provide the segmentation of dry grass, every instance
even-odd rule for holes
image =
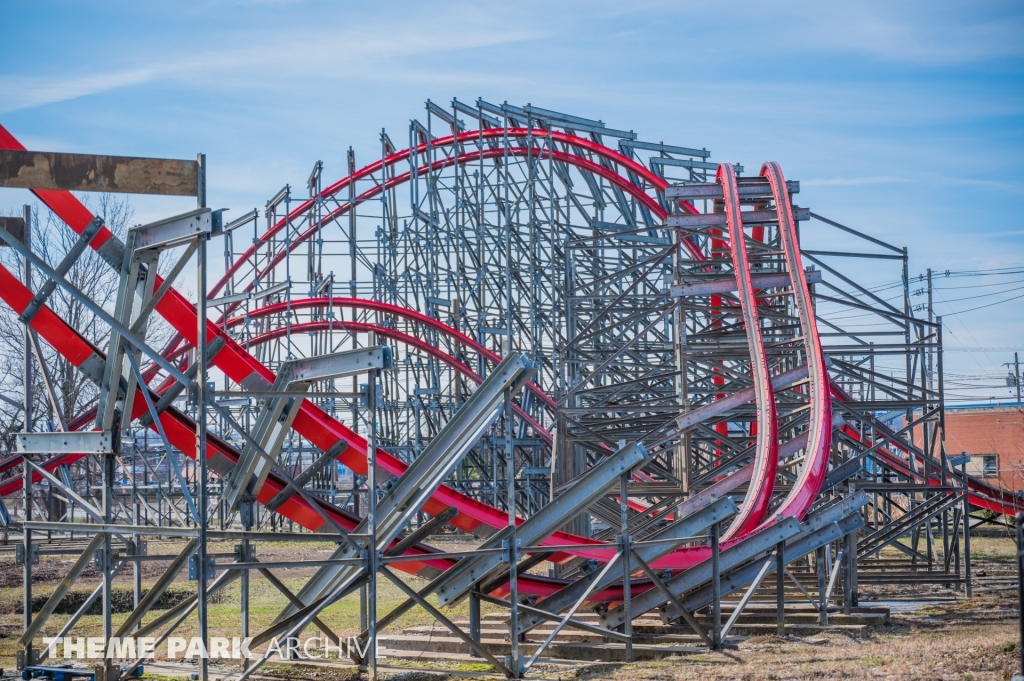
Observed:
[[[538,670],[543,678],[666,681],[849,679],[1008,680],[1017,670],[1016,598],[1012,592],[1000,596],[986,595],[893,617],[889,625],[874,628],[859,639],[836,632],[804,639],[767,637],[750,638],[727,651],[625,665],[591,664]],[[0,666],[10,670],[14,665],[15,642],[21,627],[21,616],[12,610],[21,597],[20,584],[0,588]],[[285,599],[265,580],[253,573],[251,592],[251,629],[258,632],[279,613]],[[239,635],[239,588],[237,583],[226,589],[222,601],[210,606],[211,635]],[[1007,568],[1006,562],[1014,553],[1011,539],[973,539],[976,569],[984,570],[986,566]],[[326,610],[321,619],[342,637],[358,633],[358,597],[350,597]],[[330,550],[310,544],[260,544],[260,558],[267,560],[325,557]],[[36,593],[47,593],[66,570],[69,561],[47,558],[37,572],[42,578],[35,587]],[[382,578],[379,582],[380,615],[404,600],[398,589]],[[297,590],[315,568],[296,570],[274,571],[292,590]],[[267,670],[269,675],[294,679],[313,678],[314,672],[282,665]],[[74,633],[81,636],[100,635],[100,617],[87,615]],[[414,609],[403,617],[395,629],[433,622],[421,609]],[[435,664],[434,675],[452,672],[472,676],[483,668],[464,668],[453,661],[450,665]],[[321,681],[350,678],[351,669],[320,669],[314,674]],[[46,635],[53,635],[67,619],[67,615],[54,615],[46,628]],[[98,581],[92,575],[81,578],[75,589],[91,590]],[[193,636],[196,628],[194,615],[175,635]],[[144,574],[145,585],[153,583],[161,569],[150,564]],[[173,553],[176,545],[150,545],[150,553]],[[20,566],[0,565],[0,576],[20,571]],[[935,586],[920,596],[953,594]],[[444,542],[446,549],[457,550],[468,547],[460,542]],[[116,580],[119,587],[131,588],[128,574]],[[880,588],[878,596],[892,595],[898,586]],[[184,572],[177,580],[176,587],[189,588]],[[455,618],[465,618],[464,607],[448,614]],[[424,582],[409,576],[406,581],[415,588]],[[231,551],[230,545],[214,547],[216,551]],[[125,617],[116,615],[115,626]]]
[[[20,606],[23,592],[18,578],[18,586],[0,587],[0,667],[11,670],[15,665],[16,642],[22,628],[22,615],[15,612]],[[250,632],[259,632],[267,627],[286,604],[285,597],[259,573],[252,572],[250,588]],[[223,590],[221,597],[209,607],[210,636],[238,636],[240,624],[240,587],[237,580]],[[319,618],[342,638],[359,634],[359,595],[353,595],[324,610]],[[327,558],[333,549],[310,543],[291,544],[260,543],[258,558],[265,560],[293,560]],[[44,556],[36,569],[39,579],[33,579],[34,595],[48,595],[74,560]],[[383,576],[378,581],[378,612],[381,617],[404,601],[404,594]],[[316,568],[273,570],[274,574],[295,594]],[[86,615],[81,618],[72,633],[82,637],[102,635],[102,618],[98,615]],[[429,624],[434,620],[421,608],[414,608],[400,618],[394,629]],[[39,636],[54,636],[69,619],[69,615],[53,614]],[[149,587],[162,572],[163,564],[146,563],[143,582],[144,589]],[[77,580],[74,590],[91,592],[100,581],[94,572]],[[197,634],[197,618],[193,613],[174,634],[187,638]],[[158,545],[154,542],[149,547],[150,555],[175,553],[181,545],[169,542]],[[132,589],[131,570],[126,568],[114,582],[115,588]],[[418,589],[425,585],[426,581],[394,570],[412,587]],[[194,588],[194,583],[187,581],[187,570],[183,570],[175,581],[175,586],[184,589]],[[447,611],[454,618],[468,618],[467,603]],[[21,574],[22,566],[0,564],[0,576],[12,573]],[[231,552],[232,544],[211,545],[211,552]],[[115,614],[113,620],[115,631],[127,614]],[[161,646],[157,651],[159,659],[167,648]],[[488,613],[491,607],[485,604],[481,610]],[[314,636],[316,631],[310,630],[307,635]]]
[[[743,642],[737,648],[722,653],[636,664],[597,671],[595,678],[607,678],[622,681],[669,681],[730,679],[751,681],[823,679],[898,679],[930,681],[1009,680],[1018,669],[1016,616],[986,614],[985,610],[1004,610],[1014,602],[975,598],[968,607],[960,603],[907,617],[894,617],[890,625],[878,628],[868,636],[860,639],[837,634],[828,634],[808,640],[756,637]]]

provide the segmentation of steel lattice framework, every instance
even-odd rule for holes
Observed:
[[[958,542],[972,507],[1008,514],[1022,506],[1015,496],[958,472],[944,451],[940,320],[922,319],[879,298],[839,265],[849,255],[898,262],[908,302],[907,251],[798,207],[799,186],[771,162],[747,176],[739,165],[711,163],[708,150],[646,142],[597,121],[532,107],[453,101],[445,108],[428,101],[423,121],[411,121],[405,150],[382,130],[379,157],[360,167],[350,149],[345,177],[325,187],[318,161],[299,197],[288,184],[259,210],[225,225],[201,202],[195,213],[131,230],[124,244],[67,191],[36,188],[36,195],[81,237],[76,258],[91,245],[120,276],[117,308],[98,312],[112,330],[110,348],[98,348],[46,306],[46,287],[69,287],[62,274],[5,231],[3,238],[46,276],[35,292],[0,268],[0,297],[40,337],[100,387],[98,406],[68,422],[62,440],[23,433],[23,454],[0,462],[0,496],[25,500],[20,517],[1,506],[5,527],[20,524],[27,556],[34,531],[94,533],[89,549],[103,552],[105,633],[111,633],[109,590],[115,571],[138,555],[142,535],[194,537],[161,579],[171,580],[194,551],[203,565],[208,537],[239,539],[238,556],[209,586],[211,592],[258,569],[252,543],[285,527],[339,545],[299,593],[288,596],[281,614],[256,642],[324,625],[316,614],[358,588],[370,592],[365,636],[372,639],[411,606],[423,607],[508,676],[520,677],[567,623],[620,643],[632,655],[632,620],[654,610],[669,622],[681,619],[710,645],[718,647],[770,570],[775,569],[781,618],[784,565],[812,552],[817,558],[819,621],[827,624],[829,599],[840,590],[847,613],[856,601],[857,581],[914,580],[970,586],[969,542],[962,558]],[[480,644],[480,601],[506,606],[513,655],[502,663]],[[866,252],[802,250],[800,228],[853,233]],[[438,552],[423,541],[446,525],[482,540],[475,552]],[[374,596],[378,574],[392,580],[410,597],[405,606],[377,621]],[[518,658],[519,639],[546,618],[560,623],[527,662]],[[424,599],[430,593],[444,606],[470,598],[468,635]],[[41,487],[69,502],[55,517],[34,520],[32,500]],[[171,285],[194,255],[199,271],[199,301],[190,301]],[[207,288],[207,240],[223,240],[224,276]],[[165,318],[177,335],[159,351],[147,342],[148,318]],[[163,615],[142,624],[152,605],[137,590],[131,624],[149,632],[169,624]],[[730,622],[720,625],[722,595],[749,588]],[[41,623],[28,616],[21,646],[27,667]],[[390,567],[432,580],[418,595],[394,576]],[[710,635],[693,614],[709,604],[717,615]],[[194,603],[204,631],[207,590],[205,576]],[[596,608],[598,625],[573,619],[585,602]],[[0,127],[0,148],[20,150],[17,140]],[[886,546],[907,554],[906,562],[879,559]],[[156,274],[161,257],[174,263],[166,281]],[[526,572],[545,560],[549,576]],[[248,634],[247,594],[241,621]]]

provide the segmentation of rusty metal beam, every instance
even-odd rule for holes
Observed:
[[[19,241],[24,242],[25,234],[25,222],[24,218],[18,217],[0,217],[0,229],[15,237]],[[4,240],[0,245],[0,247],[7,247],[8,245]]]
[[[200,190],[200,171],[198,161],[30,151],[0,150],[0,186],[18,188],[150,194],[188,196],[197,196]]]

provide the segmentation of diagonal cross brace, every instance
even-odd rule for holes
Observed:
[[[55,269],[59,276],[63,277],[67,274],[88,247],[90,242],[104,225],[101,217],[95,216],[75,243]],[[25,324],[29,324],[59,285],[56,279],[50,278],[44,283],[28,305],[19,316],[20,321]]]
[[[865,492],[860,491],[855,494],[806,518],[802,524],[797,522],[795,518],[787,518],[754,534],[722,551],[720,555],[720,570],[725,571],[768,552],[780,541],[795,541],[858,510],[869,501]],[[667,584],[676,595],[686,593],[711,580],[711,561],[707,560],[669,579]],[[665,603],[658,591],[653,589],[632,597],[632,612],[636,617]],[[624,623],[623,607],[619,606],[606,612],[601,621],[602,626],[612,628]],[[678,612],[673,618],[679,617]],[[789,549],[787,544],[787,559]]]
[[[271,388],[272,392],[283,392],[293,389],[305,391],[313,382],[389,368],[392,364],[391,348],[384,346],[371,346],[310,358],[297,359],[283,363]],[[301,398],[283,395],[265,398],[253,429],[253,438],[275,461],[301,407]],[[223,497],[228,508],[234,510],[244,493],[258,494],[270,472],[270,467],[256,452],[254,446],[246,444],[237,464],[225,480]]]
[[[676,539],[678,543],[667,542],[655,544],[638,543],[633,550],[646,565],[675,550],[676,546],[688,538],[698,534],[714,523],[721,521],[737,512],[737,506],[730,497],[726,496],[714,500],[670,525],[650,538],[650,540]],[[621,575],[616,575],[595,572],[568,585],[537,603],[538,607],[550,612],[559,612],[570,606],[584,591],[597,592],[621,579]],[[520,631],[525,631],[541,623],[542,618],[523,613],[520,617]]]
[[[41,612],[37,614],[19,639],[17,644],[21,647],[27,646],[43,627],[62,599],[67,595],[74,583],[85,569],[92,562],[94,554],[100,547],[104,540],[104,534],[97,534],[75,562],[69,572],[61,581],[43,606]]]
[[[649,459],[647,451],[641,444],[633,442],[620,449],[589,469],[550,503],[515,528],[516,535],[523,545],[536,545],[602,497],[606,489],[623,474]],[[507,542],[512,533],[509,527],[494,533],[479,547],[480,552],[488,549],[488,553],[464,558],[422,588],[418,593],[422,598],[436,592],[441,605],[451,604],[467,595],[476,585],[487,582],[500,572],[506,558],[493,551]],[[416,604],[411,598],[378,620],[378,631],[392,623]],[[364,639],[368,633],[364,631],[361,635]]]
[[[850,533],[856,531],[865,524],[862,514],[855,511],[834,522],[825,525],[805,535],[801,535],[786,542],[785,555],[786,561],[797,559]],[[751,583],[756,577],[762,567],[761,561],[754,561],[721,576],[721,594],[724,596]],[[689,594],[682,600],[682,604],[691,612],[712,603],[712,590],[710,585],[706,585]],[[671,620],[679,616],[674,607],[670,606],[664,615]]]
[[[347,441],[340,440],[325,451],[307,468],[294,478],[295,485],[303,488],[316,474],[336,460],[348,447]],[[285,487],[263,506],[269,511],[274,512],[295,493],[290,487]]]
[[[537,545],[553,532],[594,503],[617,478],[648,459],[647,451],[638,443],[630,443],[593,467],[577,479],[577,483],[568,489],[546,506],[515,528],[515,536],[525,546]],[[465,558],[438,578],[437,592],[439,604],[446,605],[453,604],[468,594],[474,584],[487,578],[494,569],[499,567],[504,560],[501,555],[485,554],[478,557]],[[493,534],[481,545],[481,549],[499,548],[512,534],[510,527]]]
[[[459,409],[379,502],[377,507],[376,544],[371,550],[382,551],[388,548],[411,518],[440,486],[454,467],[478,440],[503,409],[505,392],[518,392],[534,374],[535,368],[522,354],[513,352],[507,356]],[[320,568],[298,594],[303,603],[311,603],[329,593],[348,580],[352,573],[364,569],[356,566],[325,565]],[[350,546],[341,546],[331,559],[357,558]],[[355,530],[354,534],[364,534],[370,529],[365,518]],[[290,606],[278,616],[278,623],[295,612],[294,606]]]

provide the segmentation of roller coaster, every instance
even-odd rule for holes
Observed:
[[[102,602],[106,635],[169,635],[195,610],[205,637],[206,600],[229,583],[242,583],[241,633],[258,646],[314,628],[339,640],[317,616],[342,598],[360,593],[364,640],[375,641],[411,607],[426,608],[468,653],[485,658],[509,678],[522,678],[543,654],[556,655],[564,628],[584,633],[624,660],[659,654],[651,627],[692,635],[713,649],[725,644],[747,605],[765,596],[774,572],[779,633],[786,631],[788,578],[811,601],[818,624],[858,608],[858,584],[936,584],[971,594],[969,523],[978,509],[1005,516],[1024,510],[1020,497],[967,475],[944,445],[941,321],[915,317],[909,303],[908,251],[794,204],[801,187],[771,161],[747,175],[740,165],[711,162],[708,150],[640,141],[636,133],[537,107],[453,100],[447,108],[428,101],[422,121],[411,121],[405,150],[382,130],[379,157],[360,167],[348,149],[346,176],[326,187],[317,161],[302,193],[287,185],[264,206],[230,222],[206,206],[203,185],[197,211],[115,235],[68,190],[33,188],[36,197],[80,237],[70,261],[91,247],[121,281],[115,309],[94,311],[110,326],[110,347],[100,348],[45,304],[56,286],[75,296],[64,266],[45,262],[14,234],[0,235],[38,274],[36,288],[0,267],[0,299],[43,341],[98,386],[96,403],[54,432],[19,434],[19,451],[0,463],[4,527],[18,533],[30,602],[32,557],[42,534],[79,552],[69,583],[97,556],[105,581],[59,634],[67,635],[93,601]],[[297,594],[281,588],[282,612],[263,632],[249,632],[249,573],[297,566],[256,560],[258,541],[323,541],[334,550]],[[113,576],[126,565],[139,574],[145,536],[188,538],[161,578],[115,632],[110,598]],[[18,661],[28,670],[42,665],[48,653],[36,640],[63,594],[58,590],[36,617],[27,609]],[[866,287],[848,262],[897,268],[905,293],[900,308]],[[188,562],[199,584],[197,596],[168,611],[153,611],[153,602]],[[481,602],[499,608],[506,636],[497,648],[482,635]],[[390,613],[377,613],[376,582],[384,576],[409,598]],[[210,564],[205,543],[218,538],[239,541],[234,561]],[[431,547],[430,536],[453,533],[480,543],[468,552]],[[157,350],[147,339],[154,315],[171,327],[172,339]],[[819,251],[801,246],[852,237],[863,251]],[[223,275],[207,287],[213,245],[223,246]],[[794,566],[808,557],[818,596],[810,596]],[[469,601],[469,623],[451,621],[441,608]],[[178,291],[191,262],[197,274],[196,301]],[[64,502],[41,515],[31,501],[47,494]],[[25,151],[14,135],[0,127],[0,149]],[[137,667],[97,669],[106,678],[127,678]],[[428,580],[416,592],[393,569]],[[245,679],[270,657],[269,650],[237,675]],[[356,661],[376,673],[376,656],[361,653]]]

